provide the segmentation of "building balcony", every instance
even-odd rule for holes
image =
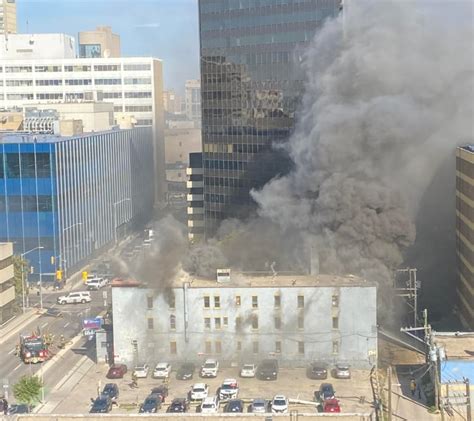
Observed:
[[[187,181],[186,185],[188,189],[191,188],[203,188],[204,186],[204,182],[202,181]]]
[[[204,195],[202,194],[188,194],[187,196],[187,200],[188,202],[199,201],[203,201],[204,199]]]
[[[14,286],[11,286],[11,287],[0,293],[0,308],[10,303],[15,300],[15,290]]]
[[[187,168],[186,169],[186,174],[189,175],[203,175],[204,171],[202,167],[194,168],[189,167]]]
[[[187,209],[187,213],[188,215],[195,214],[204,214],[204,207],[188,207]]]
[[[188,220],[188,227],[204,227],[204,221],[202,220]]]

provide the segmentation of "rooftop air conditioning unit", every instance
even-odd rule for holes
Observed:
[[[230,268],[228,269],[217,269],[217,282],[219,283],[223,283],[230,282],[231,278],[230,276],[231,274],[231,270]]]

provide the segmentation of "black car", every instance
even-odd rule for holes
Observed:
[[[224,409],[224,413],[242,413],[244,410],[244,403],[242,400],[238,399],[232,399],[225,405]]]
[[[181,380],[187,380],[192,379],[195,371],[195,365],[192,363],[185,363],[181,365],[181,366],[178,370],[176,375],[176,379]]]
[[[169,389],[168,386],[163,384],[164,385],[162,385],[155,387],[151,390],[151,394],[155,394],[160,396],[161,398],[161,402],[164,402],[169,393]]]
[[[261,362],[258,366],[257,371],[257,378],[261,380],[276,380],[278,376],[278,370],[279,368],[277,359],[266,359]]]
[[[171,403],[168,408],[166,412],[169,413],[184,413],[188,411],[189,409],[189,403],[187,399],[183,398],[175,398]]]
[[[22,414],[31,413],[31,407],[25,404],[12,404],[14,405],[10,405],[8,409],[8,415]]]
[[[314,392],[314,400],[317,402],[335,398],[335,391],[332,384],[328,383],[322,383],[320,386],[319,390]]]
[[[156,413],[161,407],[161,396],[156,394],[150,394],[145,400],[143,404],[142,404],[140,408],[139,413]]]
[[[100,395],[94,402],[91,408],[90,413],[107,413],[111,411],[112,409],[112,400],[109,398],[111,397]]]
[[[310,364],[310,365],[307,369],[306,373],[308,378],[311,379],[327,379],[328,375],[328,368],[325,364],[314,362]]]
[[[119,389],[116,383],[107,383],[104,387],[102,393],[103,396],[109,396],[113,403],[117,403],[117,400],[119,396]]]

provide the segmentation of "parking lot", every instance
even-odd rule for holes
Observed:
[[[314,391],[318,389],[321,383],[326,382],[332,383],[341,407],[341,412],[345,413],[352,412],[367,413],[371,412],[371,392],[369,380],[369,372],[361,370],[352,370],[351,379],[347,380],[334,379],[330,375],[327,380],[312,380],[307,378],[305,369],[280,369],[278,379],[274,381],[262,381],[255,378],[238,378],[239,368],[224,368],[219,371],[217,378],[209,379],[202,379],[195,372],[194,379],[184,381],[175,379],[175,370],[179,367],[174,367],[169,382],[169,395],[159,412],[166,412],[169,403],[176,397],[186,397],[190,389],[194,383],[203,382],[209,384],[209,395],[214,395],[225,378],[236,378],[239,383],[239,399],[243,399],[247,405],[255,398],[271,399],[275,394],[283,394],[290,399],[290,410],[297,410],[302,413],[313,413],[317,412],[316,406],[310,404],[296,403],[295,400],[312,401]],[[138,412],[139,407],[152,388],[162,384],[162,379],[151,379],[151,369],[148,378],[138,380],[138,389],[131,388],[131,370],[127,373],[123,379],[109,380],[105,376],[109,367],[104,365],[93,365],[84,375],[69,395],[55,408],[54,413],[61,414],[88,413],[91,405],[91,398],[97,397],[97,390],[109,382],[117,383],[120,389],[119,404],[113,408],[112,413],[134,413]],[[198,403],[191,405],[191,412],[196,411]],[[221,404],[219,412],[223,411],[223,404]]]

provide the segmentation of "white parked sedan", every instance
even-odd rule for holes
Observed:
[[[288,399],[283,395],[275,395],[271,403],[272,414],[273,413],[287,413],[289,404]]]
[[[153,378],[167,378],[170,376],[171,368],[171,364],[164,362],[157,364],[153,372]]]
[[[149,365],[145,363],[141,363],[136,366],[135,367],[133,372],[137,378],[146,378],[148,375],[149,369]]]
[[[240,376],[243,378],[251,378],[255,377],[256,371],[256,365],[254,364],[245,364],[241,367]]]
[[[201,383],[197,383],[192,386],[190,393],[190,399],[194,401],[195,400],[203,400],[208,397],[209,387],[207,384]]]

